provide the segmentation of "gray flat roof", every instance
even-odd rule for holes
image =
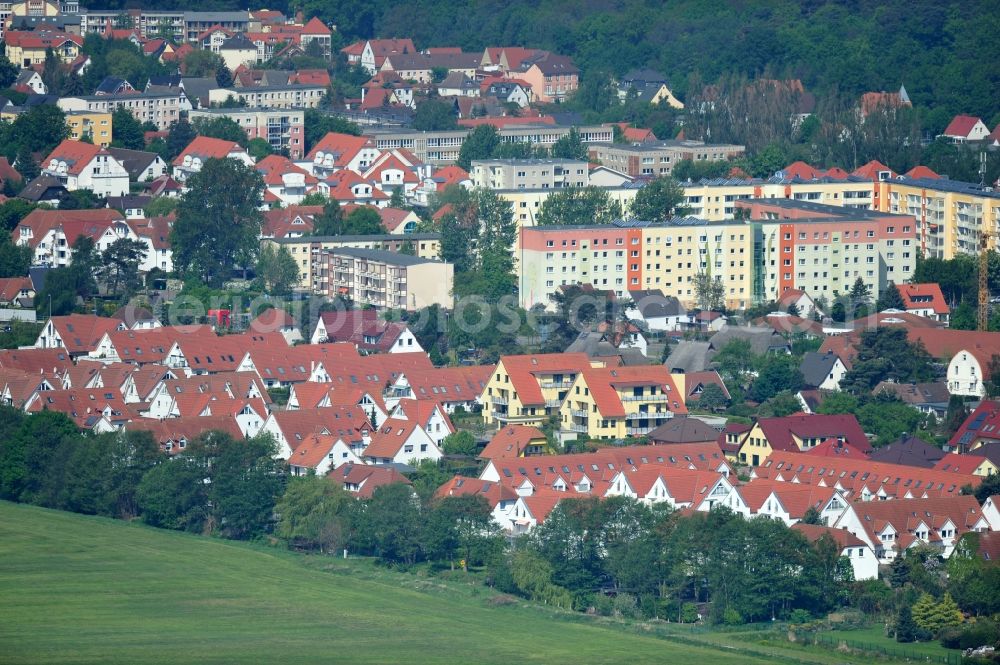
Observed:
[[[434,233],[412,233],[408,234],[393,234],[359,235],[319,236],[305,236],[288,238],[272,239],[273,242],[284,244],[292,244],[332,242],[356,242],[363,241],[382,242],[389,241],[440,240],[440,234]]]
[[[740,202],[750,204],[757,203],[787,209],[792,209],[827,214],[834,218],[847,219],[873,219],[889,217],[910,217],[902,214],[875,211],[863,208],[856,208],[837,206],[798,199],[772,198],[749,198],[740,200]],[[752,220],[756,221],[782,221],[780,220]],[[814,221],[823,221],[823,218],[818,218]],[[791,221],[803,221],[798,218]],[[825,219],[830,222],[830,217]]]

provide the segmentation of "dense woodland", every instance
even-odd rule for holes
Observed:
[[[896,90],[904,83],[915,105],[930,110],[934,115],[927,127],[938,132],[955,113],[971,113],[995,125],[1000,107],[1000,71],[994,66],[998,55],[996,36],[1000,31],[1000,19],[992,2],[877,0],[749,0],[745,2],[598,0],[570,4],[557,0],[470,0],[447,2],[420,0],[404,3],[394,0],[294,0],[269,4],[270,9],[301,10],[336,25],[344,44],[356,38],[410,36],[419,48],[455,44],[473,52],[487,45],[521,45],[547,49],[573,57],[585,79],[595,80],[600,73],[621,74],[632,68],[648,66],[666,73],[678,95],[687,96],[690,81],[715,82],[728,75],[763,76],[801,79],[806,88],[822,96],[835,91],[855,95],[871,90]],[[156,8],[215,9],[245,9],[245,3],[234,0],[181,1],[164,0]],[[138,5],[137,0],[91,3],[110,8]]]

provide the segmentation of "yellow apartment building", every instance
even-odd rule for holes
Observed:
[[[74,140],[82,140],[84,136],[89,136],[94,144],[105,148],[112,142],[112,114],[107,112],[83,111],[69,111],[65,113],[67,125],[70,131],[70,138]]]

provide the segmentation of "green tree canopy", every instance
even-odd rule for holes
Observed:
[[[134,150],[143,150],[145,146],[144,131],[143,126],[130,111],[124,108],[117,108],[112,115],[112,144],[118,147]]]
[[[581,188],[565,188],[548,196],[543,203],[537,217],[536,224],[543,225],[598,224],[605,224],[622,218],[623,212],[620,202],[610,197],[606,189],[589,186]]]
[[[689,209],[684,205],[685,197],[683,187],[674,179],[670,177],[660,177],[648,183],[637,192],[631,207],[631,214],[633,218],[645,221],[665,221],[677,216],[683,216],[689,213]]]
[[[271,295],[287,295],[298,282],[300,270],[295,260],[286,247],[266,243],[260,251],[256,271],[257,276],[262,280],[265,292]]]
[[[207,159],[199,172],[187,180],[188,190],[182,197],[177,207],[177,219],[171,231],[174,263],[178,271],[194,275],[209,284],[219,284],[233,269],[252,265],[256,258],[262,219],[259,207],[264,187],[262,177],[254,168],[232,159]]]
[[[195,119],[193,126],[197,134],[201,135],[234,142],[245,148],[249,142],[248,136],[240,126],[233,120],[227,117],[220,116],[209,118],[199,118]]]

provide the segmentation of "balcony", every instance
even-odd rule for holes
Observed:
[[[540,387],[544,389],[557,389],[562,388],[569,389],[572,385],[573,381],[564,381],[560,382],[550,381],[540,381]]]
[[[562,404],[562,400],[555,399],[553,400],[545,400],[545,408],[560,408]]]
[[[572,423],[563,429],[573,432],[586,434],[589,430],[586,424]]]
[[[582,418],[586,419],[589,415],[586,410],[581,410],[575,409],[571,411],[571,415],[574,417]]]
[[[629,395],[621,396],[621,402],[670,402],[670,396],[665,394],[658,394],[656,395]]]
[[[647,435],[653,428],[649,427],[630,427],[626,429],[627,436],[636,437],[643,436]]]
[[[505,398],[498,396],[491,396],[490,399],[491,403],[497,405],[506,406],[509,404],[509,400]]]
[[[657,412],[641,412],[641,411],[625,415],[626,420],[665,420],[673,418],[674,416],[673,412],[669,411]]]

